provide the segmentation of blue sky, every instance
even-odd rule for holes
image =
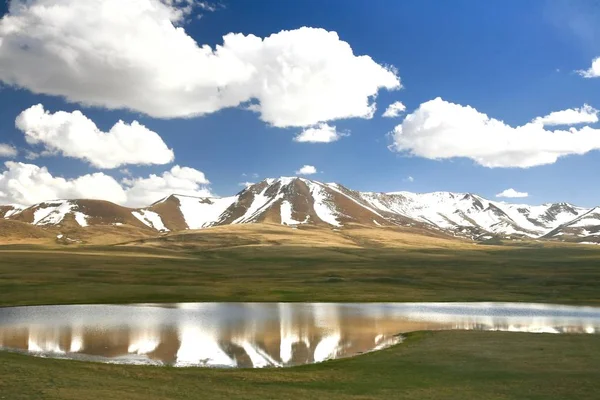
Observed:
[[[566,155],[553,162],[525,168],[517,166],[487,167],[467,157],[450,157],[442,160],[390,150],[394,138],[389,133],[422,104],[439,97],[448,102],[471,107],[513,127],[522,126],[534,119],[557,111],[580,108],[585,104],[600,108],[600,79],[586,79],[574,71],[590,68],[594,59],[600,55],[600,10],[594,2],[561,1],[491,1],[334,1],[231,1],[224,1],[212,13],[196,7],[180,26],[198,43],[213,47],[223,43],[223,36],[231,32],[255,35],[264,38],[284,30],[294,30],[306,26],[337,32],[340,40],[348,43],[355,55],[369,55],[378,65],[395,67],[403,88],[399,90],[379,89],[376,97],[377,111],[372,118],[346,118],[323,121],[349,134],[332,143],[299,143],[292,139],[307,126],[276,127],[261,120],[259,114],[237,107],[225,108],[200,116],[185,118],[155,118],[145,112],[90,106],[53,95],[35,94],[26,87],[16,87],[6,80],[0,91],[0,142],[15,147],[19,153],[11,160],[46,167],[53,176],[69,179],[100,172],[120,180],[126,176],[121,170],[125,167],[133,177],[161,174],[176,164],[204,172],[213,194],[229,195],[241,190],[239,183],[272,177],[293,175],[302,165],[313,165],[320,171],[309,178],[342,183],[350,188],[363,191],[472,191],[490,199],[507,188],[529,193],[529,198],[514,201],[533,203],[565,201],[584,206],[600,205],[600,187],[597,175],[600,153],[594,149],[582,155]],[[28,160],[24,157],[29,149],[40,152],[41,146],[27,143],[23,132],[15,127],[15,117],[38,102],[50,113],[79,110],[105,133],[119,120],[129,123],[135,120],[159,135],[176,156],[174,162],[158,165],[126,165],[116,168],[98,168],[81,159],[54,154]],[[398,118],[381,118],[386,106],[400,100],[407,108]],[[595,129],[600,128],[598,122],[585,125]],[[0,6],[3,15],[8,12],[7,6]]]

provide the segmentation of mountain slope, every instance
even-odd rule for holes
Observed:
[[[455,233],[473,237],[490,234],[535,237],[542,236],[564,222],[569,221],[585,213],[586,209],[576,207],[563,203],[538,206],[520,205],[489,201],[477,195],[461,193],[441,192],[418,194],[407,192],[398,192],[394,193],[361,193],[363,198],[378,209],[404,216],[409,219],[422,222],[443,230],[449,230]]]
[[[448,235],[480,240],[499,238],[541,238],[561,240],[594,237],[600,230],[600,212],[578,207],[565,203],[546,204],[537,206],[522,205],[491,201],[470,193],[435,192],[422,194],[407,192],[379,193],[354,191],[336,183],[324,183],[303,178],[282,177],[277,179],[267,179],[252,185],[233,196],[220,198],[199,198],[175,194],[164,198],[145,208],[131,209],[100,200],[58,200],[41,203],[25,209],[14,206],[0,207],[1,217],[42,226],[55,226],[65,228],[84,228],[88,226],[127,226],[156,233],[176,232],[191,229],[201,229],[216,226],[255,223],[273,223],[294,227],[309,225],[338,229],[353,224],[368,227],[401,226],[440,232]]]
[[[40,203],[27,208],[13,214],[9,218],[13,220],[24,222],[39,226],[85,227],[96,225],[113,225],[117,226],[125,224],[142,228],[148,228],[148,225],[136,218],[132,212],[134,210],[123,207],[107,201],[97,200],[57,200]]]
[[[16,205],[0,205],[0,218],[5,218],[7,219],[14,215],[19,213],[24,209],[27,207]]]
[[[547,239],[554,239],[577,242],[588,243],[600,243],[600,206],[592,209],[575,219],[566,223],[561,225],[544,236]]]
[[[51,242],[55,235],[45,231],[41,228],[27,223],[4,219],[0,219],[0,243],[37,242]]]

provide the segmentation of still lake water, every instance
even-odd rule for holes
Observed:
[[[339,303],[184,303],[180,304],[98,305],[77,305],[0,308],[0,349],[23,352],[37,356],[130,364],[148,364],[181,366],[244,367],[293,366],[352,356],[385,348],[400,342],[402,333],[420,330],[471,330],[552,333],[569,333],[592,334],[600,333],[600,308],[516,303],[377,303],[361,304]]]

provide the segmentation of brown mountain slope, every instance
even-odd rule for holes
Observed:
[[[55,236],[53,233],[46,231],[42,228],[25,223],[17,221],[8,220],[4,219],[0,219],[0,243],[51,243]]]
[[[159,201],[147,208],[149,210],[158,214],[162,220],[165,227],[171,231],[179,231],[189,229],[181,211],[181,200],[176,196],[172,195],[160,201]],[[200,198],[198,201],[202,201]]]
[[[98,200],[80,199],[78,200],[63,200],[51,201],[37,204],[24,210],[20,213],[12,217],[13,220],[40,225],[51,225],[72,228],[84,226],[105,225],[119,225],[124,224],[144,229],[150,229],[132,214],[133,209],[117,205],[108,201]],[[78,221],[77,219],[78,214],[80,216]]]

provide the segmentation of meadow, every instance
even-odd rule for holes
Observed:
[[[0,306],[48,304],[225,301],[355,302],[420,301],[518,301],[600,306],[600,252],[595,246],[525,243],[491,246],[425,239],[431,245],[384,245],[371,237],[357,236],[347,245],[319,241],[306,245],[278,239],[261,240],[251,235],[229,236],[218,230],[204,236],[171,237],[133,242],[124,245],[67,247],[15,244],[0,246]],[[231,399],[285,399],[290,398],[337,399],[403,398],[408,399],[594,399],[600,389],[600,336],[529,334],[489,332],[419,332],[408,334],[404,343],[385,350],[353,358],[288,369],[228,370],[110,365],[38,358],[12,353],[0,352],[0,399]]]

